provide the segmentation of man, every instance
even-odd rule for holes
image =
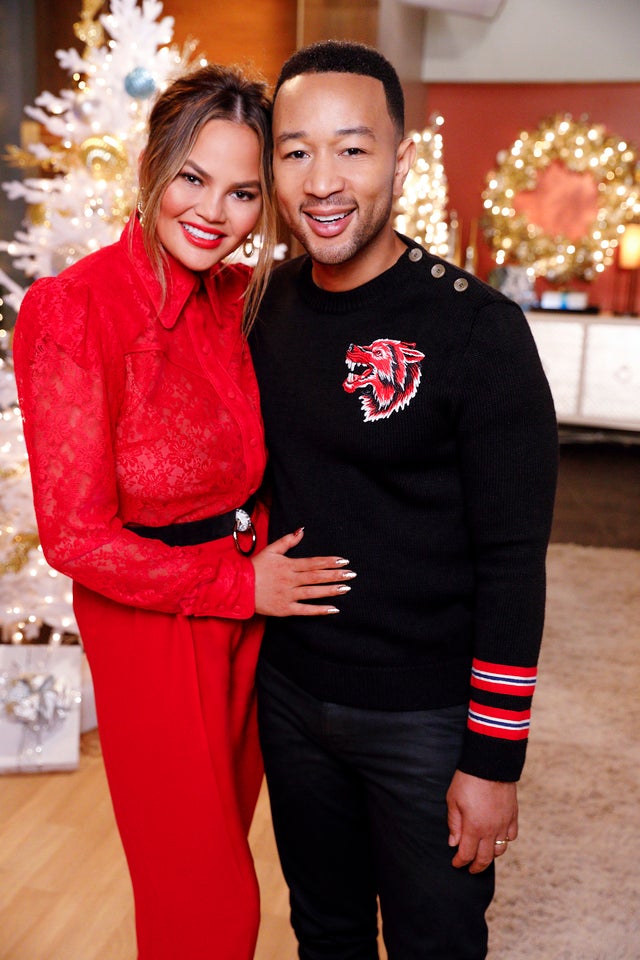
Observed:
[[[258,674],[261,736],[276,835],[302,960],[370,960],[377,957],[377,896],[389,960],[481,960],[488,950],[485,912],[493,894],[494,862],[518,836],[516,782],[522,770],[543,620],[545,555],[550,530],[556,475],[556,424],[550,392],[521,309],[496,291],[393,231],[391,210],[415,155],[412,142],[403,136],[403,97],[397,74],[377,50],[332,40],[299,51],[285,63],[276,86],[273,123],[275,184],[281,214],[308,254],[275,270],[252,341],[271,459],[273,537],[304,525],[301,554],[347,556],[358,578],[345,585],[336,616],[274,618],[268,625]]]

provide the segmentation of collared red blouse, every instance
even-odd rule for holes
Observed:
[[[56,277],[36,280],[25,297],[16,325],[13,352],[40,538],[49,564],[92,590],[124,604],[171,613],[243,619],[254,613],[254,576],[252,563],[235,549],[231,536],[197,546],[169,547],[156,540],[143,539],[123,527],[131,522],[155,526],[218,515],[242,505],[259,486],[266,462],[257,386],[246,342],[241,330],[242,299],[250,274],[245,265],[217,266],[202,279],[170,257],[166,300],[144,249],[141,226],[133,220],[118,242],[83,259]],[[264,522],[258,522],[260,544],[264,542]]]

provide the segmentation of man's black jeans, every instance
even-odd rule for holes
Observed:
[[[460,754],[466,722],[467,705],[427,711],[391,712],[357,709],[319,701],[305,693],[267,663],[259,663],[258,692],[260,732],[275,830],[283,871],[291,893],[291,917],[303,960],[377,960],[377,897],[380,901],[384,939],[390,960],[484,960],[488,948],[485,912],[493,896],[494,866],[477,876],[451,866],[454,850],[449,847],[445,796]]]

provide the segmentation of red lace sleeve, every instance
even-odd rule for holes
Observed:
[[[158,541],[141,539],[124,528],[118,513],[116,470],[113,453],[115,424],[124,388],[125,364],[116,328],[86,321],[91,312],[91,288],[63,283],[58,277],[37,281],[27,293],[17,321],[14,339],[14,363],[30,466],[38,526],[43,550],[50,565],[83,585],[120,603],[172,613],[247,618],[254,613],[254,576],[252,564],[224,540],[187,548],[169,547]]]

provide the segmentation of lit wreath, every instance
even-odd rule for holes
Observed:
[[[561,282],[575,276],[590,281],[613,262],[616,247],[626,224],[640,212],[640,169],[634,149],[618,138],[607,135],[603,126],[592,123],[587,119],[575,123],[569,115],[559,115],[543,122],[534,133],[523,131],[510,149],[497,155],[498,168],[487,175],[487,185],[482,195],[485,212],[481,225],[498,265],[511,262],[527,267],[532,276],[544,276],[550,281]],[[553,195],[551,183],[555,179],[556,218],[560,224],[573,214],[570,202],[561,205],[560,183],[563,178],[572,183],[576,197],[580,195],[585,204],[580,212],[584,221],[569,235],[561,229],[550,230],[527,215],[527,205],[532,206],[536,193]]]

